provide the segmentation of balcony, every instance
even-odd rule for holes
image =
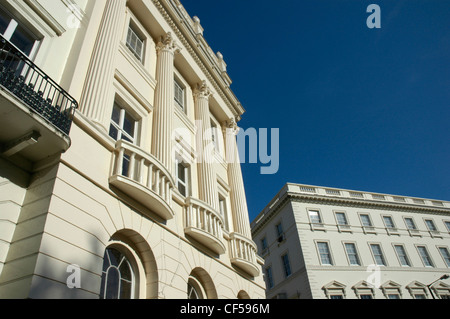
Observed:
[[[258,266],[257,261],[256,250],[257,252],[256,244],[251,240],[237,233],[231,233],[230,237],[231,255],[230,253],[231,263],[237,266],[249,274],[254,277],[260,275],[260,270]]]
[[[185,234],[190,236],[216,253],[220,255],[225,252],[225,247],[223,243],[223,220],[219,213],[218,213],[210,206],[202,201],[192,198],[187,198],[187,206],[185,210]]]
[[[109,183],[140,203],[160,217],[166,220],[172,219],[174,215],[172,208],[172,194],[175,184],[170,173],[158,160],[135,145],[120,139],[116,144],[116,149],[113,155],[113,170],[112,175],[109,179]]]
[[[59,153],[64,152],[70,147],[70,141],[69,134],[75,110],[78,106],[78,102],[32,62],[12,44],[6,40],[0,35],[0,153],[4,156],[14,159],[21,158],[33,163]]]

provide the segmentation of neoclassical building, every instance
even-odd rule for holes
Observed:
[[[315,186],[287,183],[251,224],[253,237],[258,246],[258,252],[265,260],[264,269],[267,286],[267,298],[324,299],[450,299],[450,203],[446,201]]]
[[[244,187],[236,143],[237,124],[245,111],[230,88],[231,82],[223,56],[213,52],[203,36],[203,29],[197,16],[192,19],[178,0],[47,0],[21,1],[5,0],[0,6],[0,298],[164,298],[168,299],[203,298],[265,298],[265,285],[261,271],[263,261],[256,253],[256,245],[252,240]]]

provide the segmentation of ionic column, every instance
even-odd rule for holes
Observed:
[[[248,209],[240,161],[236,138],[238,131],[237,125],[233,118],[225,124],[226,148],[226,158],[228,165],[228,175],[230,190],[230,197],[233,219],[234,231],[250,239],[252,238],[250,226]]]
[[[194,89],[195,111],[195,117],[197,126],[196,139],[198,171],[199,191],[199,198],[211,206],[217,211],[219,211],[219,206],[217,182],[216,174],[214,166],[214,147],[212,139],[211,123],[209,105],[209,98],[212,93],[207,86],[205,80]]]
[[[103,15],[91,59],[82,95],[80,101],[80,110],[83,114],[97,123],[108,133],[109,128],[109,123],[113,105],[112,89],[115,69],[115,58],[118,51],[121,36],[126,13],[126,4],[127,0],[117,0],[113,1],[106,1],[105,9]]]
[[[157,46],[157,61],[156,76],[157,84],[155,93],[155,97],[153,117],[152,148],[152,154],[171,172],[173,172],[172,162],[172,120],[174,113],[174,59],[175,53],[181,51],[172,37],[171,33],[167,33],[165,37],[161,39]]]

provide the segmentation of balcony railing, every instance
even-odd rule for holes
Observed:
[[[35,112],[45,119],[65,134],[69,134],[74,113],[78,105],[77,101],[72,97],[54,81],[38,67],[25,55],[12,44],[0,35],[0,84],[28,106]]]
[[[230,245],[231,255],[230,253],[231,262],[237,266],[245,271],[252,276],[258,276],[260,272],[257,262],[257,258],[256,254],[257,250],[255,243],[251,240],[237,233],[230,233]]]
[[[165,220],[173,218],[174,214],[172,208],[172,193],[175,185],[170,173],[156,158],[134,145],[121,139],[116,144],[116,149],[113,160],[114,165],[112,175],[109,180],[111,184],[134,199]]]
[[[221,254],[225,253],[225,247],[223,243],[223,218],[211,207],[202,201],[192,198],[187,198],[187,206],[185,212],[185,233],[189,235],[209,248],[216,253]]]

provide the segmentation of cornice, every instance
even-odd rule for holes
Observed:
[[[226,65],[221,54],[214,54],[204,38],[202,34],[202,29],[198,21],[194,21],[181,12],[182,4],[177,0],[151,0],[189,53],[214,87],[220,96],[225,102],[236,118],[239,118],[245,111],[241,104],[230,89],[231,81],[225,69]],[[197,31],[193,30],[196,25]]]

